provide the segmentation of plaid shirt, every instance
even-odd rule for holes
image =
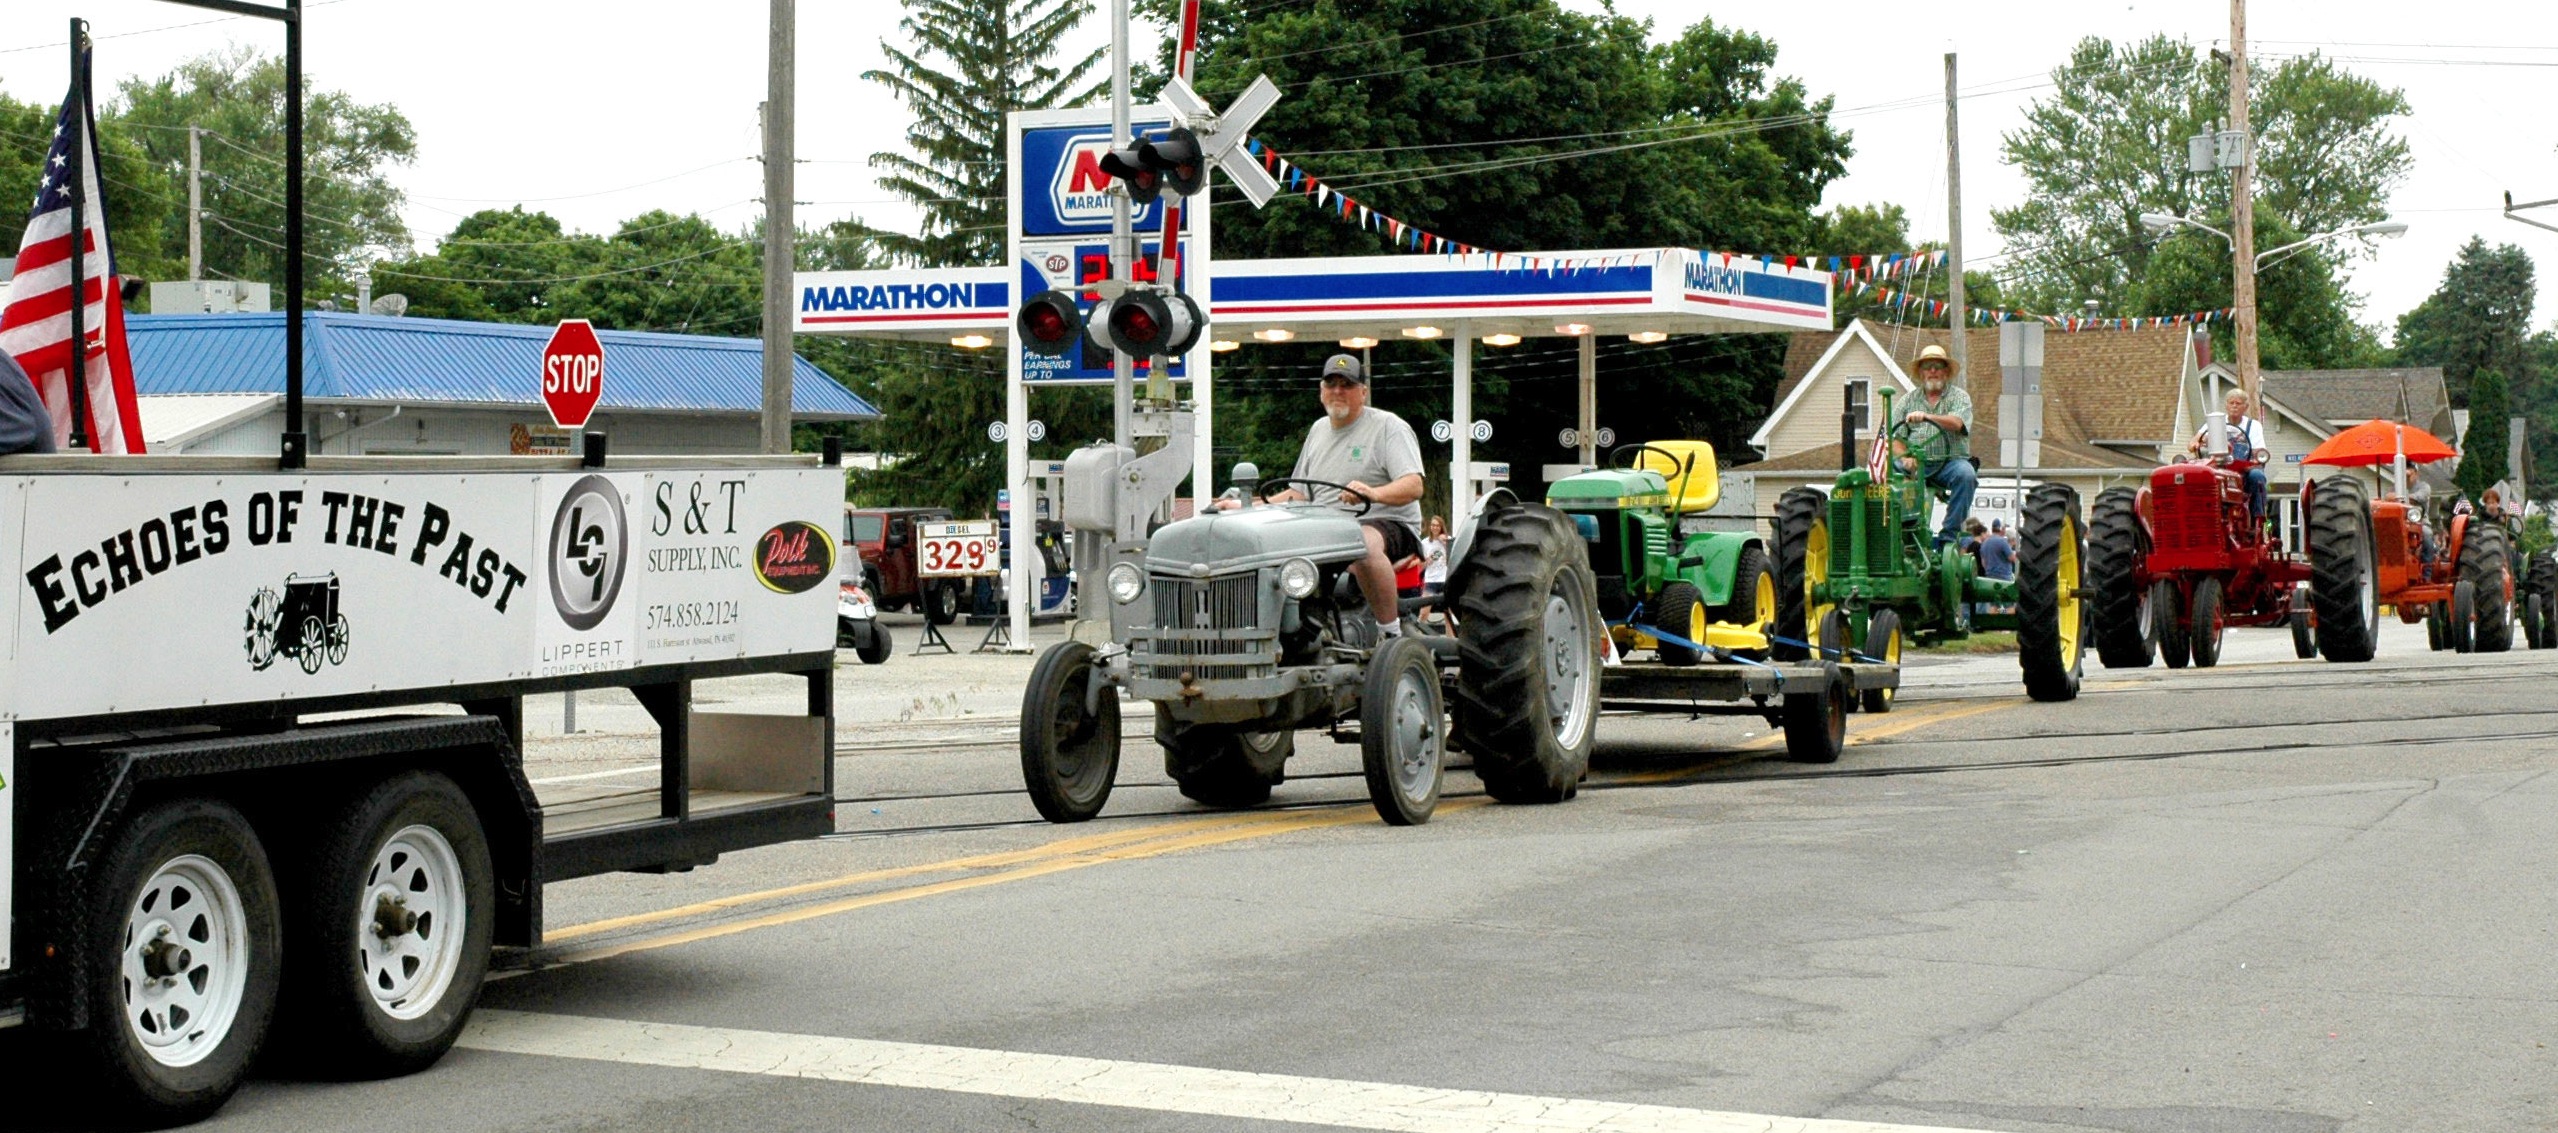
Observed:
[[[1933,422],[1921,422],[1910,427],[1908,441],[1910,452],[1932,460],[1969,455],[1968,445],[1969,431],[1973,423],[1973,407],[1966,390],[1948,383],[1941,397],[1931,402],[1925,398],[1923,385],[1918,395],[1909,405],[1911,411],[1952,417],[1962,422],[1963,430],[1952,435],[1950,447],[1940,451],[1936,446],[1936,438],[1942,430]]]

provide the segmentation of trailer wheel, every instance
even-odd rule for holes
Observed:
[[[1388,825],[1409,826],[1428,823],[1439,800],[1444,773],[1446,746],[1445,714],[1436,661],[1426,645],[1410,637],[1388,638],[1371,656],[1364,679],[1359,713],[1363,769],[1372,805]]]
[[[228,803],[186,798],[137,813],[109,845],[92,891],[86,977],[98,1024],[76,1036],[101,1088],[83,1098],[120,1110],[113,1116],[146,1125],[182,1124],[207,1118],[235,1092],[268,1032],[278,993],[283,930],[275,880],[267,856],[249,823]]]
[[[296,905],[289,943],[296,961],[286,981],[283,1028],[307,1068],[334,1078],[380,1078],[416,1072],[434,1064],[452,1047],[476,1002],[489,966],[496,900],[490,848],[475,808],[453,780],[437,772],[413,771],[373,784],[346,805],[337,821],[309,844],[289,878]]]
[[[2085,635],[2082,595],[2085,540],[2075,491],[2064,484],[2045,484],[2032,489],[2024,507],[2017,578],[2018,607],[2017,637],[2021,667],[2028,696],[2039,701],[2073,700],[2080,689]]]
[[[2222,582],[2217,578],[2205,578],[2196,583],[2190,617],[2190,648],[2195,668],[2208,668],[2217,666],[2226,625],[2225,597]]]
[[[1657,628],[1683,637],[1690,642],[1701,643],[1706,635],[1708,608],[1697,589],[1691,584],[1682,581],[1670,583],[1663,588],[1655,602],[1654,624]],[[1703,656],[1702,650],[1661,640],[1656,647],[1657,658],[1667,666],[1687,666],[1696,664]]]
[[[2317,481],[2312,489],[2307,518],[2318,650],[2330,662],[2368,662],[2375,656],[2379,614],[2374,540],[2368,502],[2359,483],[2346,476],[2331,476]]]
[[[1722,622],[1754,628],[1765,634],[1774,632],[1778,611],[1778,591],[1774,571],[1767,553],[1757,546],[1746,546],[1738,557],[1730,600],[1716,616]],[[1766,660],[1768,650],[1744,649],[1733,651],[1734,655],[1752,660]]]
[[[1827,581],[1830,549],[1825,513],[1828,498],[1816,489],[1801,486],[1785,492],[1778,503],[1774,527],[1776,539],[1775,561],[1777,598],[1776,636],[1807,644],[1830,607],[1811,605],[1809,589]],[[1774,643],[1771,655],[1779,661],[1803,660],[1810,652],[1805,644]]]
[[[2473,522],[2464,538],[2458,575],[2472,581],[2475,591],[2475,614],[2471,634],[2475,651],[2485,654],[2511,650],[2513,617],[2508,600],[2509,557],[2505,530],[2493,524]]]
[[[2476,641],[2473,624],[2477,609],[2477,588],[2473,581],[2464,577],[2455,583],[2450,603],[2445,636],[2448,647],[2458,653],[2470,653],[2475,649]]]
[[[2140,577],[2149,542],[2136,512],[2137,494],[2132,488],[2116,487],[2100,492],[2091,510],[2089,548],[2087,568],[2095,642],[2101,663],[2110,668],[2141,668],[2151,664],[2155,637],[2151,622],[2157,615],[2150,588],[2141,585]]]
[[[1186,725],[1173,720],[1166,709],[1157,705],[1155,738],[1165,754],[1166,770],[1184,796],[1212,808],[1253,807],[1269,800],[1273,787],[1284,780],[1284,764],[1293,755],[1295,732],[1288,730],[1254,732],[1223,725]]]
[[[1540,505],[1514,504],[1489,510],[1477,519],[1473,545],[1451,576],[1459,646],[1455,722],[1457,745],[1474,757],[1475,770],[1491,797],[1504,803],[1553,803],[1572,798],[1588,767],[1599,708],[1600,652],[1606,629],[1598,613],[1596,584],[1585,541],[1561,512]]]
[[[1851,693],[1844,673],[1836,663],[1825,660],[1817,663],[1822,677],[1813,690],[1783,694],[1781,712],[1788,757],[1798,763],[1836,763],[1843,751],[1846,732],[1846,715]]]
[[[2151,585],[2148,600],[2160,658],[2169,669],[2180,670],[2189,666],[2192,656],[2192,643],[2189,617],[2181,591],[2174,580],[2162,578]]]
[[[1871,619],[1863,651],[1867,658],[1897,666],[1901,661],[1903,637],[1899,616],[1892,608],[1876,610]],[[1895,688],[1873,688],[1860,692],[1862,711],[1869,714],[1887,714],[1893,707]]]
[[[1020,722],[1020,750],[1027,791],[1040,814],[1053,824],[1086,821],[1098,813],[1112,792],[1120,751],[1120,707],[1116,689],[1102,688],[1087,711],[1087,695],[1095,657],[1093,646],[1069,640],[1050,647],[1039,660],[1026,687]]]

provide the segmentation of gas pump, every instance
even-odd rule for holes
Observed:
[[[1073,600],[1069,537],[1063,519],[1065,512],[1065,461],[1032,461],[1028,467],[1032,523],[1032,544],[1038,552],[1027,566],[1029,585],[1038,598],[1030,610],[1034,620],[1072,617]],[[971,612],[986,619],[1003,616],[1005,591],[1013,574],[977,579]],[[1015,511],[1008,498],[998,512],[1003,563],[1009,568],[1012,544],[1009,529]]]

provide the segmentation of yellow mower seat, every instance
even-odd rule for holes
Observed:
[[[1707,511],[1719,500],[1719,485],[1714,452],[1709,442],[1693,440],[1651,441],[1638,455],[1635,467],[1655,472],[1664,477],[1670,498],[1669,507],[1672,512],[1682,514]]]

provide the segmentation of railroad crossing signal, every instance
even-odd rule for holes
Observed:
[[[1260,76],[1220,115],[1181,78],[1169,79],[1161,94],[1193,137],[1198,159],[1218,166],[1257,208],[1266,204],[1281,188],[1275,178],[1245,150],[1244,143],[1251,129],[1280,97],[1280,89],[1265,76]]]
[[[1200,337],[1207,321],[1195,300],[1185,293],[1165,291],[1132,291],[1109,303],[1104,317],[1112,346],[1135,358],[1185,355]]]
[[[1026,300],[1016,317],[1016,332],[1023,346],[1034,353],[1052,357],[1065,355],[1083,331],[1084,317],[1071,293],[1052,289],[1037,294]]]

